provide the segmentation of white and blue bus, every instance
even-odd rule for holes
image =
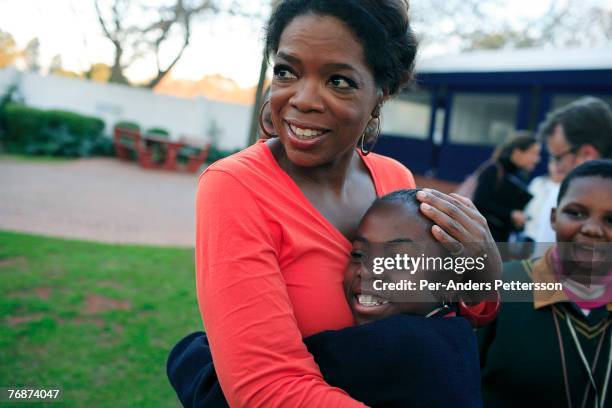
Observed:
[[[411,89],[385,105],[381,137],[374,151],[396,158],[417,174],[433,175],[442,180],[461,181],[491,155],[492,151],[517,129],[535,131],[548,112],[586,95],[599,97],[612,106],[612,46],[607,48],[562,50],[534,49],[503,51],[483,51],[447,57],[439,57],[417,61],[415,83]],[[546,167],[544,159],[535,174],[543,173]]]

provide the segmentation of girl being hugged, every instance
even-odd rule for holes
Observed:
[[[269,22],[266,43],[268,54],[273,57],[274,74],[269,101],[274,136],[210,166],[200,177],[196,205],[196,275],[199,306],[222,389],[230,406],[336,407],[363,406],[344,392],[327,384],[302,339],[321,331],[342,329],[355,324],[343,292],[343,276],[360,219],[376,198],[399,189],[414,188],[414,177],[400,162],[367,151],[373,140],[368,129],[378,129],[381,106],[411,79],[417,43],[409,25],[406,1],[397,0],[282,0]],[[424,215],[433,220],[432,235],[455,255],[478,256],[495,246],[485,222],[471,202],[431,191],[419,195]],[[493,250],[488,257],[487,278],[500,274],[499,254]],[[477,319],[479,307],[465,310]]]

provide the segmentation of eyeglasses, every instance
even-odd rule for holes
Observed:
[[[556,155],[550,154],[549,157],[552,162],[556,162],[557,163],[562,161],[564,157],[570,154],[575,154],[579,149],[579,147],[573,147],[558,155]]]

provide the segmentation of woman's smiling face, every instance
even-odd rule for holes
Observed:
[[[352,152],[370,119],[373,111],[382,98],[382,94],[377,89],[372,71],[366,63],[363,47],[349,27],[335,17],[307,14],[295,18],[283,31],[275,60],[273,81],[271,86],[270,103],[273,122],[289,159],[295,166],[312,167],[329,163],[342,156]]]

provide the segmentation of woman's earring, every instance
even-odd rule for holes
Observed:
[[[260,129],[261,131],[266,137],[271,138],[277,137],[277,135],[275,134],[270,133],[268,129],[266,128],[263,117],[264,111],[268,106],[270,102],[268,98],[263,104],[260,110],[258,118],[259,122]]]
[[[376,116],[371,119],[363,133],[360,142],[360,149],[363,155],[363,156],[367,156],[373,149],[375,145],[380,134],[380,116]],[[369,144],[369,148],[367,150],[365,146],[367,142]]]

